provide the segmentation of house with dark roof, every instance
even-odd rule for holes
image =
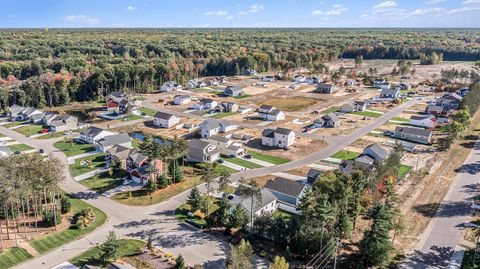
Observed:
[[[222,102],[214,109],[218,112],[236,112],[239,110],[239,106],[237,103],[233,102]]]
[[[307,175],[307,182],[311,184],[312,184],[316,181],[318,177],[324,173],[323,171],[311,168],[308,172]]]
[[[350,174],[355,168],[361,168],[359,169],[369,170],[373,168],[375,164],[379,163],[383,163],[388,157],[390,153],[378,144],[372,144],[367,146],[359,156],[353,160],[344,160],[340,163],[340,167],[339,167],[342,172],[346,174]]]
[[[194,140],[189,141],[188,148],[188,162],[194,162],[201,163],[206,162],[210,163],[216,161],[220,156],[220,150],[216,146],[209,142],[204,140],[192,139]]]
[[[444,97],[439,98],[436,100],[436,104],[437,106],[441,106],[445,109],[455,110],[460,108],[462,103],[463,97],[455,93],[451,93],[453,94],[449,94],[442,96]]]
[[[204,121],[199,125],[200,131],[200,136],[203,138],[207,138],[217,134],[220,133],[221,129],[221,125],[220,125],[219,121],[218,121],[214,119],[208,119]]]
[[[396,88],[385,88],[384,90],[383,88],[380,94],[380,98],[392,99],[396,99],[400,97],[400,90]]]
[[[79,140],[90,144],[97,144],[97,142],[107,136],[111,136],[117,133],[112,132],[93,126],[92,126],[87,129],[81,132],[80,135]]]
[[[394,133],[393,137],[396,138],[412,142],[424,144],[431,144],[433,132],[431,130],[419,128],[409,127],[397,126]]]
[[[335,128],[340,126],[341,124],[341,119],[333,112],[331,112],[321,118],[321,121],[317,121],[313,123],[321,124],[323,121],[323,126],[321,127],[326,127]]]
[[[239,96],[243,95],[243,91],[241,87],[236,86],[234,87],[229,86],[224,89],[224,94],[227,96],[236,97],[234,96]]]
[[[447,116],[450,114],[450,110],[446,109],[442,106],[434,105],[428,105],[425,110],[425,113],[430,115],[439,116]]]
[[[300,199],[304,196],[308,186],[300,182],[287,179],[279,177],[274,178],[276,179],[272,179],[268,181],[264,187],[272,192],[277,198],[279,202],[284,203],[288,205],[296,207],[300,203]]]
[[[134,100],[130,100],[130,96],[125,93],[118,91],[114,91],[109,94],[106,99],[106,107],[108,111],[114,112],[120,114],[124,114],[128,112],[129,110],[131,111],[136,110],[136,107],[133,101]]]
[[[180,118],[170,113],[160,112],[156,112],[153,118],[153,125],[162,128],[170,128],[180,123]]]
[[[274,194],[269,190],[265,188],[261,188],[261,197],[260,201],[253,201],[253,216],[256,217],[260,216],[264,214],[273,214],[277,210],[278,206],[278,200]],[[248,218],[250,222],[252,213],[251,208],[252,210],[252,199],[246,198],[241,197],[240,195],[236,194],[234,198],[231,201],[232,206],[231,209],[232,211],[238,203],[246,212]]]
[[[106,152],[106,151],[114,146],[119,145],[131,148],[132,146],[131,144],[132,140],[130,136],[126,133],[122,133],[118,134],[115,134],[103,137],[103,138],[97,141],[97,147],[96,145],[97,150],[101,151],[102,152]]]
[[[109,148],[106,152],[105,158],[107,162],[108,163],[112,161],[114,159],[118,161],[119,162],[122,169],[127,170],[127,161],[129,157],[135,150],[129,147],[124,146],[120,145],[114,145],[113,147]]]
[[[271,129],[267,129],[262,132],[262,136],[261,141],[262,145],[270,147],[275,147],[280,148],[287,149],[292,145],[295,143],[295,138],[296,134],[290,129],[278,127],[276,130]]]
[[[326,83],[319,83],[316,87],[315,92],[317,93],[321,93],[330,94],[335,92],[339,90],[340,89],[336,86],[332,84]]]

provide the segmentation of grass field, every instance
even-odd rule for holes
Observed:
[[[103,267],[107,267],[107,263],[103,262],[101,258],[103,252],[99,246],[94,246],[96,247],[91,248],[83,253],[79,256],[74,258],[68,261],[79,268],[81,268],[85,265],[91,265]],[[118,247],[117,251],[118,257],[132,256],[140,253],[143,248],[145,247],[146,243],[142,241],[133,239],[119,239],[115,241],[118,243]]]
[[[81,144],[74,142],[71,143],[67,142],[61,141],[54,144],[54,146],[58,149],[64,152],[68,157],[77,155],[93,151],[95,150],[95,146],[94,146],[90,144]]]
[[[23,144],[15,144],[13,145],[9,145],[8,147],[11,151],[15,152],[16,151],[24,151],[33,149],[33,148],[27,145]]]
[[[252,97],[252,95],[244,94],[242,95],[232,97],[235,99],[245,99],[251,97]]]
[[[74,177],[100,168],[104,166],[105,160],[105,153],[98,153],[87,157],[76,159],[74,164],[70,165],[70,170],[72,174]],[[92,161],[92,165],[83,166],[79,163],[84,160],[90,161]]]
[[[65,132],[50,132],[46,134],[38,137],[35,139],[51,139],[55,138],[62,137],[65,135]]]
[[[229,162],[246,168],[251,169],[261,168],[264,167],[260,165],[255,163],[251,162],[238,158],[223,158],[226,159],[224,160]]]
[[[317,103],[317,100],[308,98],[300,97],[292,97],[287,99],[283,98],[273,98],[269,99],[262,103],[264,105],[268,105],[273,106],[281,110],[286,111],[297,111],[308,107],[313,105]]]
[[[343,160],[352,160],[356,158],[360,155],[360,153],[343,150],[339,151],[330,157]]]
[[[351,114],[359,115],[360,116],[371,117],[375,118],[379,117],[383,115],[382,113],[378,113],[369,111],[362,111],[358,112],[352,112]]]
[[[412,170],[412,166],[405,165],[401,165],[398,172],[398,176],[401,180],[402,179]]]
[[[154,109],[144,108],[140,108],[139,111],[143,113],[144,113],[149,116],[153,116],[157,111],[153,110]]]
[[[76,199],[71,199],[71,203],[72,205],[71,209],[73,214],[77,214],[85,208],[91,207],[94,212],[96,216],[95,220],[87,227],[83,229],[78,229],[74,227],[71,227],[65,230],[56,232],[38,239],[31,241],[30,245],[34,248],[41,254],[45,253],[51,250],[59,247],[91,232],[97,228],[105,223],[107,217],[105,213],[83,201]]]
[[[188,220],[195,223],[203,227],[209,226],[206,220],[201,218],[197,216],[190,217],[186,214],[191,211],[191,206],[185,203],[178,207],[175,211],[175,217],[180,220]],[[209,207],[209,211],[210,215],[214,213],[218,210],[219,206],[217,205],[218,199],[211,197],[208,200],[210,204]],[[206,199],[205,195],[203,198]]]
[[[212,118],[219,119],[234,115],[238,114],[238,112],[225,112],[223,113],[219,113],[212,116],[210,117]]]
[[[5,269],[10,268],[27,260],[34,257],[25,250],[21,248],[18,248],[14,247],[7,250],[0,254],[0,269]]]
[[[14,131],[15,131],[22,134],[26,136],[31,136],[37,134],[39,134],[40,131],[44,129],[48,129],[48,126],[36,125],[29,125],[14,129]]]
[[[254,151],[250,150],[248,152],[253,158],[267,162],[278,165],[279,164],[283,164],[289,162],[289,160],[279,157],[269,155]]]
[[[320,114],[326,114],[334,112],[340,112],[340,107],[334,106],[322,111]]]
[[[108,172],[104,172],[100,174],[97,176],[79,181],[79,183],[80,183],[85,186],[92,190],[94,190],[100,193],[107,191],[116,187],[122,185],[123,181],[122,179],[127,175],[126,171],[119,171],[117,172],[113,172],[115,173],[111,176],[108,175]]]
[[[410,122],[410,120],[408,119],[403,118],[399,117],[394,117],[389,120],[404,122]]]
[[[171,185],[166,188],[158,190],[154,193],[150,194],[147,193],[143,190],[128,192],[118,193],[111,197],[114,200],[123,204],[132,205],[148,205],[152,204],[159,203],[177,195],[201,183],[200,177],[196,176],[198,177],[185,178],[185,180],[180,183]]]
[[[3,127],[8,128],[14,127],[22,124],[25,124],[29,121],[16,121],[14,122],[13,122],[3,125]]]
[[[126,117],[118,120],[123,121],[131,121],[140,119],[143,118],[139,116],[134,114],[131,114]]]

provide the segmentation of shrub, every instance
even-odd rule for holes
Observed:
[[[57,211],[56,212],[52,211],[44,211],[43,214],[43,222],[48,226],[52,226],[61,224],[62,220],[61,214]]]
[[[96,216],[92,209],[90,208],[85,208],[79,213],[75,216],[75,226],[80,229],[82,229],[88,227],[94,220]]]
[[[70,199],[66,196],[62,196],[60,203],[61,203],[61,213],[64,214],[69,212],[71,208],[71,204]]]

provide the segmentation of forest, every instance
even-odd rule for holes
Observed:
[[[480,59],[480,30],[470,29],[440,29],[436,30],[422,29],[41,29],[7,30],[0,30],[0,105],[2,109],[14,103],[37,107],[64,105],[74,101],[100,100],[108,91],[121,90],[135,93],[156,91],[165,81],[176,80],[183,83],[192,78],[202,76],[226,76],[237,75],[247,69],[254,69],[260,72],[284,72],[300,67],[309,68],[320,74],[328,72],[325,62],[340,58],[387,59],[420,59],[427,64],[433,64],[440,58],[446,61],[472,61]]]

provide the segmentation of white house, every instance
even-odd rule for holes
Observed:
[[[93,127],[90,127],[86,130],[81,132],[80,135],[79,140],[80,140],[86,143],[93,144],[97,144],[97,142],[107,136],[113,135],[117,133],[114,133],[97,127],[91,126]]]
[[[227,97],[228,96],[234,97],[243,95],[243,91],[241,87],[238,86],[232,87],[229,86],[224,89],[224,93]]]
[[[153,125],[162,128],[170,128],[174,126],[179,123],[180,123],[180,118],[179,118],[172,114],[168,113],[161,112],[157,112],[154,116]]]
[[[258,110],[258,116],[264,120],[271,121],[275,121],[284,120],[285,118],[285,114],[284,112],[280,110],[275,108],[276,107],[266,105],[262,105]]]
[[[260,201],[256,202],[254,201],[253,208],[253,212],[254,218],[265,214],[273,214],[277,209],[278,205],[276,196],[268,189],[262,188],[261,191],[261,197]],[[243,198],[238,195],[231,201],[232,205],[232,211],[237,204],[241,206],[247,212],[247,216],[250,221],[252,213],[251,211],[252,207],[252,199],[247,198]]]
[[[305,82],[306,80],[306,78],[304,76],[300,75],[296,75],[294,78],[294,82],[301,83]]]
[[[262,81],[265,82],[274,82],[276,81],[274,76],[264,76],[263,78],[262,76]]]
[[[173,103],[176,105],[183,105],[187,104],[191,102],[191,97],[188,95],[176,95],[175,97],[174,95]]]
[[[221,125],[220,125],[219,121],[212,119],[207,119],[199,125],[200,131],[200,136],[203,138],[207,138],[217,134],[220,133],[221,129]]]
[[[431,115],[422,115],[420,116],[414,115],[410,117],[409,125],[426,128],[428,129],[433,128],[431,129],[435,128],[438,122],[437,118],[435,116]]]
[[[208,110],[213,109],[218,106],[218,102],[212,99],[211,99],[204,98],[200,99],[199,103],[196,104],[191,107],[191,109],[202,110]]]
[[[287,149],[292,145],[295,143],[295,138],[296,134],[292,130],[280,127],[275,130],[271,129],[267,129],[262,132],[262,145],[270,147],[275,147],[280,148]]]
[[[182,90],[182,86],[179,83],[175,82],[167,82],[163,84],[160,89],[161,92],[168,92],[173,91]]]

